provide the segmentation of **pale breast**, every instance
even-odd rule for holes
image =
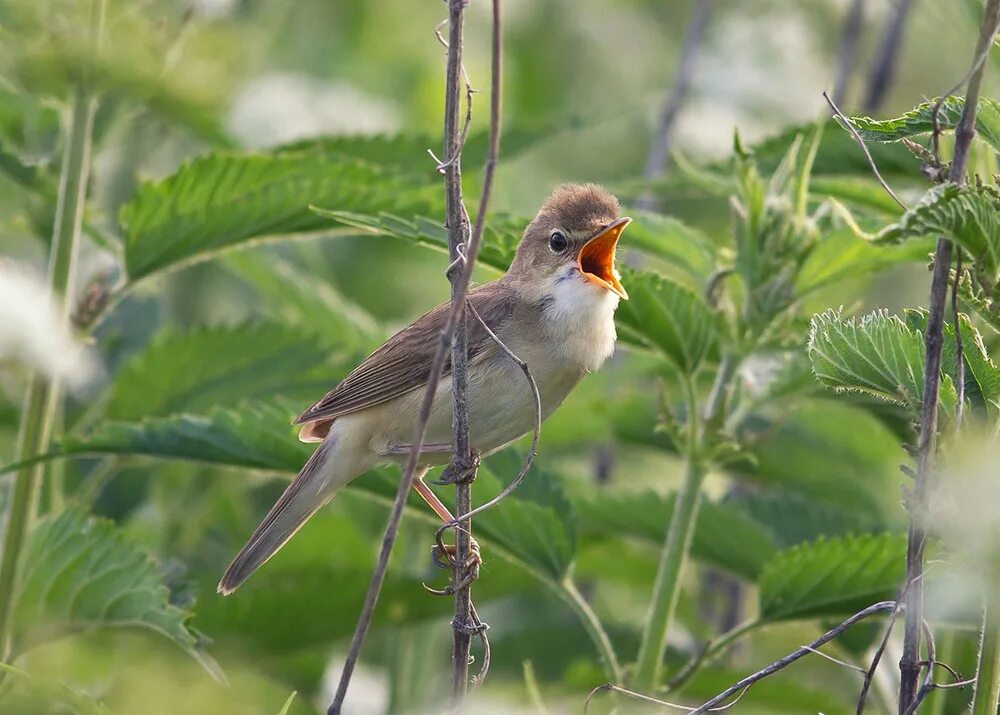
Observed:
[[[596,371],[613,352],[616,339],[614,316],[619,300],[617,295],[585,279],[573,265],[555,276],[542,307],[546,318],[541,322],[551,339],[551,344],[563,359],[577,363],[586,371]]]

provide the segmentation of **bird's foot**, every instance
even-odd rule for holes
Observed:
[[[474,481],[481,462],[478,452],[473,452],[469,457],[459,456],[455,456],[442,473],[440,479],[431,483],[438,485],[444,485],[466,483]]]
[[[457,582],[455,581],[444,589],[432,589],[425,586],[430,592],[442,595],[451,595],[474,582],[478,579],[481,565],[483,563],[479,544],[472,538],[468,556],[463,564],[459,566],[456,561],[456,546],[452,544],[446,544],[443,549],[437,544],[432,549],[432,560],[437,567],[447,569],[457,569]]]

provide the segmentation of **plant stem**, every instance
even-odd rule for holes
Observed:
[[[988,600],[983,612],[982,628],[972,715],[996,715],[1000,701],[1000,621],[993,603]]]
[[[895,76],[901,46],[906,24],[913,5],[913,0],[900,0],[896,5],[893,15],[888,22],[872,64],[864,106],[865,112],[874,113],[880,108]]]
[[[909,712],[918,692],[920,668],[920,650],[923,622],[923,589],[924,549],[927,537],[926,517],[930,504],[930,482],[936,451],[939,388],[943,342],[943,326],[952,254],[952,242],[944,237],[938,239],[935,253],[930,296],[928,325],[925,340],[926,356],[923,393],[921,406],[917,469],[910,509],[910,521],[906,559],[905,618],[903,652],[900,661],[900,693],[898,706],[900,714]],[[973,58],[974,68],[969,77],[963,113],[957,128],[950,180],[959,185],[966,184],[966,170],[971,143],[975,133],[975,123],[981,84],[985,63],[978,60],[992,44],[1000,19],[1000,0],[989,0],[984,10],[980,36]]]
[[[560,583],[556,592],[577,615],[598,651],[603,662],[606,677],[613,682],[623,682],[623,672],[616,653],[611,642],[598,617],[584,597],[580,593],[571,577],[567,575]]]
[[[703,415],[699,419],[695,391],[690,377],[686,375],[683,381],[687,394],[689,431],[684,482],[675,505],[660,558],[656,580],[639,651],[633,685],[641,691],[652,692],[659,682],[662,658],[680,591],[681,582],[697,519],[706,467],[700,454],[700,444],[705,434],[716,427],[722,412],[728,387],[736,368],[736,359],[727,355],[720,365]]]
[[[80,231],[89,175],[93,121],[96,103],[86,86],[77,86],[73,92],[69,134],[63,160],[49,265],[49,286],[52,297],[65,321],[69,320],[68,293],[71,287],[77,242]],[[0,652],[6,657],[11,647],[12,616],[20,557],[34,512],[38,489],[44,466],[40,464],[21,469],[16,474],[9,508],[0,573]],[[35,371],[29,379],[16,449],[15,460],[20,461],[48,451],[60,399],[59,384]],[[92,29],[95,39],[100,36],[104,14],[104,0],[95,0],[92,7]]]

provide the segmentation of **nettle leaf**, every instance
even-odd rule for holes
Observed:
[[[296,391],[321,393],[334,384],[335,371],[327,364],[328,352],[314,336],[292,327],[262,324],[231,327],[206,328],[187,333],[169,331],[162,333],[139,354],[126,362],[108,389],[104,414],[107,420],[136,420],[146,416],[163,416],[186,410],[199,411],[218,405],[235,404],[247,399],[268,397]]]
[[[700,286],[708,280],[715,268],[715,248],[710,238],[699,230],[671,216],[645,211],[631,209],[628,211],[635,219],[623,236],[621,247],[627,249],[635,248],[650,256],[659,258],[679,268]]]
[[[437,190],[434,172],[426,176],[402,174],[370,163],[325,152],[321,143],[302,146],[295,151],[264,154],[214,153],[184,164],[175,174],[163,180],[143,184],[119,213],[125,236],[125,264],[129,280],[134,281],[166,268],[203,259],[215,252],[256,238],[321,229],[329,222],[308,208],[315,204],[363,212],[376,212],[384,208],[425,207]]]
[[[938,100],[932,100],[918,105],[901,116],[891,119],[879,120],[864,116],[855,116],[850,118],[850,122],[865,141],[878,142],[896,142],[902,139],[931,133],[934,129],[933,120],[933,111]],[[1000,103],[988,98],[980,98],[976,119],[976,135],[996,150],[1000,152]],[[938,126],[943,130],[953,129],[958,125],[965,107],[965,98],[952,96],[942,102],[938,114]]]
[[[902,245],[877,245],[858,237],[854,232],[842,229],[828,233],[812,250],[796,277],[796,293],[802,296],[847,279],[860,278],[901,264],[925,261],[929,253],[933,252],[933,240],[908,242]]]
[[[898,222],[889,225],[874,235],[864,233],[848,215],[844,217],[859,236],[877,243],[897,243],[929,236],[943,235],[951,238],[969,252],[976,264],[975,271],[979,283],[989,292],[1000,282],[1000,190],[992,186],[959,186],[955,184],[943,184],[927,191],[919,203],[908,210]]]
[[[138,422],[108,422],[100,425],[86,437],[67,436],[48,458],[78,454],[113,454],[184,460],[288,474],[296,474],[316,447],[301,443],[289,421],[296,411],[277,403],[248,402],[235,409],[213,409],[205,415],[184,414],[144,419]],[[572,510],[554,475],[540,474],[537,465],[511,497],[476,520],[477,532],[508,560],[542,579],[558,579],[568,568],[575,550],[575,529],[572,525]],[[520,470],[519,457],[501,454],[487,461],[477,499],[485,500],[500,491],[501,486]],[[399,475],[377,470],[372,474],[356,480],[347,488],[352,492],[365,494],[387,504],[394,498]],[[426,516],[430,513],[421,507],[420,512]],[[5,466],[7,471],[20,465]]]
[[[170,595],[157,565],[144,553],[128,542],[110,521],[89,516],[77,509],[47,517],[33,530],[28,540],[23,560],[25,565],[17,590],[17,603],[14,619],[14,651],[21,653],[39,644],[77,632],[106,627],[131,627],[149,629],[164,636],[192,655],[215,675],[221,677],[212,660],[200,650],[198,640],[185,624],[191,614],[169,603]]]
[[[750,580],[755,580],[777,549],[776,543],[766,528],[747,516],[744,512],[725,503],[718,503],[703,499],[695,529],[692,545],[692,554],[697,558]],[[676,501],[676,494],[663,495],[650,491],[625,494],[602,493],[595,496],[578,500],[576,506],[584,532],[595,538],[605,538],[611,535],[642,540],[657,548],[661,548]]]
[[[960,313],[960,319],[965,375],[966,398],[972,400],[973,404],[986,407],[995,415],[1000,401],[1000,369],[989,355],[982,336],[966,314]],[[957,348],[953,322],[945,322],[943,328],[944,341],[942,348],[942,370],[946,375],[957,376]],[[922,332],[926,330],[928,319],[928,311],[921,309],[907,309],[906,320],[909,325]]]
[[[535,460],[520,487],[501,503],[475,519],[475,531],[504,546],[522,560],[558,581],[568,572],[576,550],[576,513],[564,492],[560,478],[542,466]],[[476,501],[482,503],[494,496],[519,473],[523,465],[523,457],[512,450],[505,450],[487,459],[477,478]]]
[[[630,299],[621,303],[616,314],[616,322],[620,331],[620,338],[624,341],[661,352],[680,370],[690,374],[695,372],[715,342],[717,330],[715,317],[711,309],[696,293],[665,277],[646,272],[642,273],[625,268],[622,279]]]
[[[808,350],[814,372],[822,383],[839,391],[853,391],[869,394],[890,402],[902,405],[916,412],[922,400],[925,351],[922,333],[908,327],[903,321],[885,311],[878,311],[859,318],[843,318],[841,311],[829,310],[812,318]],[[948,412],[953,412],[957,404],[957,393],[950,377],[946,375],[941,381],[940,398],[942,407]]]
[[[385,337],[384,332],[370,313],[344,296],[332,285],[320,276],[289,260],[270,251],[244,251],[231,253],[222,261],[225,267],[241,279],[253,286],[264,299],[260,307],[273,321],[288,325],[296,325],[316,332],[323,341],[338,350],[366,355],[376,348]]]
[[[852,509],[788,490],[756,490],[739,492],[726,498],[723,504],[732,509],[741,511],[768,530],[782,547],[788,547],[823,536],[841,536],[853,533],[868,533],[882,530],[885,526],[871,515],[857,509]]]
[[[382,212],[372,215],[348,211],[338,211],[315,208],[316,215],[334,222],[374,234],[407,240],[444,252],[448,251],[448,235],[441,218],[433,219],[422,216],[406,219],[394,214]],[[522,234],[530,219],[512,216],[494,216],[486,225],[477,262],[502,272],[509,267]]]
[[[904,579],[906,544],[906,534],[853,535],[835,539],[819,539],[779,553],[769,562],[760,578],[760,618],[765,622],[842,615],[856,612],[878,601],[892,599]]]

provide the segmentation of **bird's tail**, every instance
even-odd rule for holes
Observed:
[[[332,498],[341,481],[332,478],[333,459],[331,453],[334,439],[327,439],[313,454],[297,476],[274,505],[243,547],[227,568],[217,587],[219,594],[230,595],[254,572],[275,554],[304,524],[310,517]]]

